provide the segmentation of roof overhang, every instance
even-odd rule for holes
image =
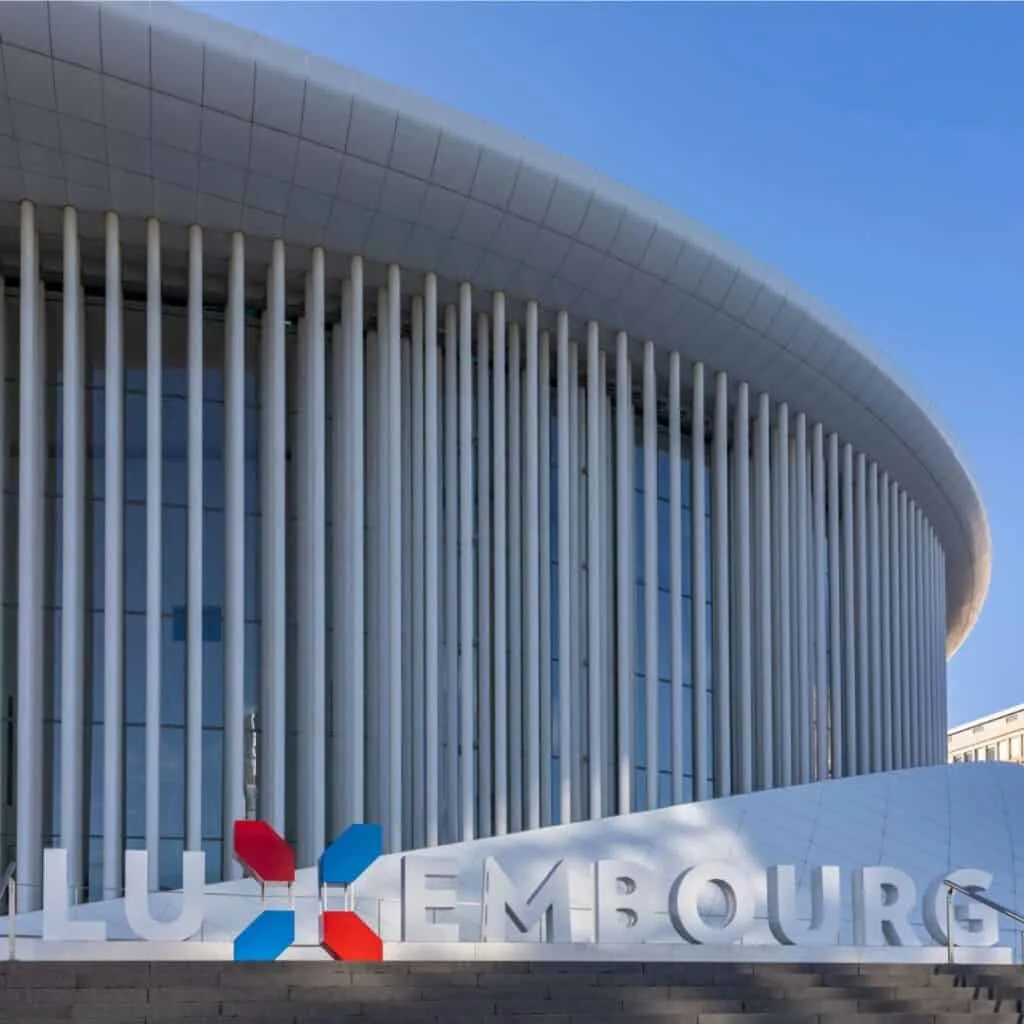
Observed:
[[[597,318],[607,342],[618,329],[722,370],[791,405],[866,453],[905,487],[936,530],[947,559],[948,651],[955,651],[978,617],[989,584],[991,560],[989,528],[977,488],[947,434],[891,367],[846,325],[793,285],[675,211],[548,150],[416,95],[172,3],[0,4],[3,68],[0,122],[0,231],[16,232],[16,202],[25,197],[55,209],[71,202],[83,215],[83,235],[100,237],[100,214],[109,208],[138,221],[153,214],[172,227],[198,222],[212,233],[245,230],[252,254],[278,236],[289,244],[289,261],[301,266],[310,247],[321,244],[334,256],[357,251],[381,265],[396,261],[407,271],[434,270],[451,284],[466,279],[485,291],[501,287],[514,300],[536,298],[547,311],[567,309],[575,326]]]

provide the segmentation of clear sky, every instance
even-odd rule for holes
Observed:
[[[246,3],[194,4],[216,15],[431,96],[568,154],[679,208],[772,265],[826,302],[888,354],[952,433],[982,492],[993,536],[994,562],[991,590],[979,623],[950,666],[950,718],[954,723],[1024,700],[1024,618],[1016,604],[1024,595],[1024,459],[1024,4],[705,5]]]

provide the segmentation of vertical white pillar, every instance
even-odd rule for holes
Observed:
[[[572,730],[573,706],[570,668],[572,655],[570,602],[571,580],[570,479],[570,421],[568,410],[570,386],[568,316],[564,311],[558,314],[556,334],[557,384],[557,444],[556,465],[557,475],[558,613],[559,709],[559,769],[560,823],[565,824],[572,820]]]
[[[268,483],[261,517],[266,555],[262,579],[263,591],[261,723],[262,743],[261,813],[276,831],[284,831],[285,821],[286,608],[286,454],[285,249],[283,241],[277,238],[273,243],[268,279],[267,352],[262,392],[267,445],[262,457]],[[349,492],[349,500],[355,502],[355,492]]]
[[[204,347],[203,298],[203,230],[196,224],[189,229],[189,280],[187,313],[188,415],[187,460],[187,584],[186,673],[187,683],[186,706],[186,851],[202,850],[202,809],[203,633],[203,483],[204,467],[203,422]]]
[[[599,326],[595,320],[587,323],[587,554],[587,598],[588,620],[587,637],[589,810],[591,819],[600,818],[603,808],[601,769],[603,757],[601,740],[602,662],[602,644],[603,640],[601,580],[601,520],[602,498],[600,435],[603,407],[603,397],[600,386],[599,345]]]
[[[400,524],[401,546],[405,568],[400,593],[403,640],[400,679],[402,734],[402,766],[401,779],[402,803],[400,812],[403,848],[412,843],[414,810],[413,737],[412,647],[410,642],[413,626],[412,590],[410,569],[413,528],[412,506],[409,497],[412,492],[412,424],[409,412],[412,406],[411,339],[407,336],[400,336],[400,410],[399,441],[402,508]]]
[[[147,556],[146,639],[145,794],[145,839],[148,856],[148,884],[151,891],[158,889],[159,875],[160,808],[162,572],[162,480],[163,458],[162,423],[162,300],[160,224],[154,217],[147,220],[147,453],[146,460]],[[82,508],[83,478],[79,467],[74,508]],[[81,403],[81,362],[72,376]],[[73,719],[80,729],[82,708],[79,704]],[[76,820],[81,821],[80,802],[75,808]],[[80,745],[72,763],[80,764]],[[65,403],[68,399],[68,376],[65,380]],[[75,419],[82,426],[81,407]],[[80,601],[81,585],[80,579],[76,589]],[[81,629],[80,605],[77,617]],[[65,602],[64,615],[66,619],[68,606]],[[80,447],[76,445],[76,455],[80,455]],[[81,572],[80,560],[76,572]]]
[[[491,809],[492,801],[491,747],[491,584],[490,445],[490,371],[489,364],[490,330],[488,313],[482,311],[477,314],[477,388],[476,405],[477,427],[476,445],[477,461],[476,485],[477,521],[477,602],[478,624],[477,667],[477,700],[478,772],[477,801],[478,831],[481,836],[492,835]]]
[[[41,907],[43,804],[43,685],[42,578],[44,551],[43,520],[44,438],[39,434],[44,398],[44,364],[38,344],[40,322],[46,317],[38,290],[39,262],[34,205],[23,200],[20,210],[20,273],[21,277],[19,335],[19,420],[18,581],[17,776],[16,809],[17,825],[18,905],[24,912]]]
[[[0,381],[4,382],[0,388],[0,493],[8,488],[8,457],[10,449],[9,412],[8,389],[6,383],[8,367],[8,315],[0,316]],[[11,575],[15,578],[14,592],[17,593],[17,562],[10,564],[7,559],[0,559],[0,593],[7,594],[11,592],[8,588]],[[17,650],[16,644],[4,622],[0,618],[0,664],[8,664],[8,649]],[[8,729],[0,729],[0,764],[9,765],[16,757],[16,751],[8,741]],[[0,679],[0,707],[6,712],[9,700],[15,699],[17,672],[16,667],[13,690],[6,679]],[[0,538],[7,538],[8,521],[6,513],[6,502],[0,502]],[[0,832],[4,837],[4,844],[8,842],[8,827],[6,807],[0,807]],[[6,281],[0,275],[0,310],[7,311]],[[16,482],[10,481],[11,487],[16,487]],[[11,735],[11,744],[16,738]]]
[[[870,628],[870,702],[871,742],[869,770],[875,772],[883,770],[882,745],[882,694],[881,690],[880,579],[878,464],[872,461],[868,479],[868,531],[867,535],[869,583],[868,587]]]
[[[712,460],[712,522],[713,566],[712,587],[714,719],[715,795],[728,796],[733,792],[731,735],[732,731],[731,706],[730,624],[728,449],[728,379],[724,371],[715,374],[715,397]]]
[[[635,642],[633,629],[635,586],[633,567],[634,544],[632,522],[634,499],[632,468],[634,441],[634,413],[632,389],[632,373],[626,332],[619,331],[616,337],[616,398],[615,419],[616,441],[615,467],[616,479],[616,622],[617,670],[616,691],[617,723],[617,810],[619,814],[629,814],[632,808],[633,757],[634,661]],[[562,421],[565,417],[562,376],[561,331],[559,337],[559,449],[558,460],[560,487],[564,457],[562,447]],[[563,509],[563,490],[559,491],[559,572],[563,561],[562,546],[566,515]],[[562,596],[565,592],[560,582],[560,631],[567,617]],[[568,723],[563,719],[561,726],[564,735],[568,735]],[[560,663],[561,679],[566,678]]]
[[[440,662],[439,639],[439,605],[441,598],[439,515],[439,441],[437,315],[437,277],[429,272],[425,279],[424,310],[425,353],[424,366],[425,404],[424,408],[425,496],[424,528],[425,532],[424,598],[426,739],[425,756],[426,846],[431,847],[439,843],[438,805],[439,801],[439,678]]]
[[[646,748],[646,810],[658,808],[659,744],[658,580],[657,462],[658,454],[657,399],[654,343],[646,340],[643,349],[643,460],[644,558],[644,610],[646,722],[645,726]]]
[[[387,402],[388,429],[387,434],[388,458],[387,488],[388,492],[388,557],[387,574],[388,606],[387,635],[390,652],[388,680],[389,756],[388,789],[388,847],[392,852],[403,848],[402,821],[402,675],[403,623],[402,614],[403,562],[402,539],[401,366],[400,269],[393,263],[388,269]],[[472,381],[464,381],[464,385],[469,389]],[[467,585],[471,586],[472,577],[470,573]]]
[[[539,638],[539,523],[538,490],[539,477],[538,454],[538,311],[536,302],[529,301],[526,308],[526,386],[524,452],[524,478],[525,500],[523,519],[523,531],[525,554],[525,591],[523,604],[525,643],[526,695],[526,723],[525,738],[527,762],[526,779],[527,790],[525,826],[532,829],[540,826],[540,725]]]
[[[918,510],[915,502],[911,499],[908,503],[908,526],[907,543],[908,575],[907,580],[908,634],[906,642],[908,649],[909,666],[908,681],[908,709],[910,744],[910,765],[916,767],[922,763],[921,751],[922,739],[920,708],[918,642],[918,598],[919,576],[918,543]]]
[[[615,789],[614,690],[614,641],[616,622],[613,588],[613,544],[612,531],[614,503],[614,488],[612,406],[608,383],[608,362],[606,354],[603,350],[600,354],[601,428],[601,493],[602,509],[600,525],[602,629],[600,705],[602,756],[601,760],[602,782],[602,815],[615,814]]]
[[[508,480],[506,434],[506,321],[505,294],[499,291],[494,293],[492,313],[493,325],[493,428],[494,580],[493,599],[494,609],[494,835],[505,835],[508,830],[508,656],[507,485]]]
[[[858,774],[856,658],[855,550],[854,538],[855,528],[853,462],[852,446],[847,443],[842,448],[842,488],[841,509],[842,529],[843,637],[842,641],[843,667],[844,770],[846,775]]]
[[[520,324],[512,323],[510,328],[508,418],[509,450],[508,454],[509,564],[509,719],[506,733],[509,742],[510,762],[510,830],[514,832],[523,829],[523,651],[522,628],[522,482],[521,351]],[[564,684],[564,674],[560,679]]]
[[[446,815],[444,842],[457,841],[459,816],[458,787],[458,589],[458,395],[457,312],[453,304],[445,306],[444,345],[444,445],[444,505],[445,653],[444,681],[445,699],[445,744],[444,787]]]
[[[670,622],[671,748],[672,800],[675,805],[685,800],[684,780],[683,693],[684,668],[683,661],[683,563],[682,546],[681,359],[678,352],[672,352],[669,357],[669,558]]]
[[[225,520],[234,526],[225,532],[224,698],[223,836],[230,837],[234,821],[245,816],[243,756],[245,648],[244,637],[245,609],[244,544],[245,501],[244,446],[245,414],[245,267],[244,236],[236,231],[231,237],[225,346]],[[225,878],[240,877],[240,869],[233,857],[230,842],[223,842],[222,872]]]
[[[844,754],[843,711],[843,654],[841,624],[842,620],[840,565],[841,544],[839,506],[839,457],[838,436],[833,432],[828,439],[827,467],[828,477],[828,516],[827,533],[829,600],[829,707],[831,774],[834,779],[847,775]]]
[[[796,534],[794,541],[796,548],[796,577],[795,596],[797,683],[794,695],[794,720],[797,760],[794,782],[803,783],[811,781],[811,711],[810,680],[811,676],[810,653],[811,632],[809,619],[810,611],[808,554],[809,550],[808,485],[807,473],[808,461],[806,416],[802,412],[797,415],[794,447],[796,508],[795,512]]]
[[[582,602],[581,581],[582,556],[580,537],[580,431],[584,416],[580,408],[578,345],[574,342],[569,343],[569,394],[567,403],[569,423],[569,494],[570,584],[566,605],[570,621],[570,659],[566,682],[572,707],[571,724],[571,756],[570,761],[573,806],[575,818],[582,818],[585,812],[583,782],[583,704],[581,663],[582,659],[582,631],[585,626],[585,620],[581,613]]]
[[[774,780],[774,756],[772,644],[772,557],[771,534],[770,397],[762,393],[759,398],[754,459],[755,496],[755,527],[754,531],[756,560],[755,583],[756,649],[756,699],[757,719],[755,765],[755,784],[761,789],[773,788]]]
[[[899,530],[900,630],[899,650],[900,656],[900,713],[899,717],[902,739],[902,759],[899,767],[913,767],[913,741],[910,702],[910,647],[909,598],[910,584],[908,497],[902,489],[899,494],[899,510],[900,526]]]
[[[425,401],[425,375],[424,296],[413,295],[411,305],[411,416],[407,423],[411,438],[409,469],[411,480],[411,507],[407,514],[411,529],[411,543],[406,551],[412,561],[409,597],[411,608],[411,643],[409,653],[411,673],[406,683],[407,707],[411,707],[411,719],[406,725],[406,733],[411,740],[408,760],[408,799],[412,807],[411,846],[415,849],[425,846],[426,780],[425,753],[426,730],[425,697],[425,503],[423,474],[425,455],[424,409]]]
[[[893,768],[893,730],[891,657],[892,643],[891,601],[892,581],[890,531],[890,485],[888,473],[882,473],[879,489],[880,519],[879,551],[880,555],[880,601],[881,683],[880,710],[882,730],[881,741],[881,770],[888,771]]]
[[[80,269],[77,215],[74,207],[63,209],[63,435],[61,678],[61,843],[67,853],[69,880],[72,886],[72,902],[78,902],[77,888],[83,881],[83,838],[82,834],[84,694],[84,533],[85,507],[84,462],[85,427],[83,382],[84,342],[81,331]],[[157,782],[158,756],[152,759],[148,748],[151,676],[147,681],[147,749],[146,770],[147,850],[149,845],[151,773]],[[155,875],[155,853],[151,853],[151,882]],[[0,449],[0,458],[6,461],[7,447]],[[159,586],[159,547],[156,579]],[[0,306],[0,311],[6,319],[6,309]]]
[[[776,604],[775,689],[776,768],[778,785],[785,786],[792,784],[793,748],[791,613],[790,518],[790,474],[789,411],[787,403],[783,402],[778,405],[775,436],[776,448],[773,470],[775,474],[774,544],[777,555],[774,594]]]
[[[691,552],[692,637],[693,733],[691,740],[694,747],[694,796],[698,801],[710,795],[707,783],[708,770],[707,655],[706,533],[705,512],[705,412],[704,365],[699,362],[694,365],[691,440]]]
[[[902,564],[899,489],[894,479],[890,484],[889,502],[890,514],[891,646],[891,689],[889,710],[892,730],[893,759],[891,768],[898,769],[904,767],[902,688],[904,676],[902,661],[903,634],[902,629]]]
[[[345,616],[351,612],[351,593],[355,588],[348,564],[350,553],[346,550],[349,510],[345,507],[351,503],[346,428],[351,353],[348,338],[352,329],[352,282],[348,277],[342,282],[340,322],[333,326],[330,351],[330,380],[331,433],[328,460],[328,474],[330,483],[331,551],[330,589],[333,597],[331,608],[331,730],[333,737],[329,753],[331,784],[330,835],[337,835],[350,823],[348,798],[350,785],[347,774],[346,726],[351,710],[348,704],[346,655],[349,638],[346,634]]]
[[[310,563],[312,558],[311,513],[310,403],[311,399],[309,317],[311,302],[310,278],[308,272],[304,276],[304,297],[301,314],[296,325],[295,370],[291,387],[295,411],[293,451],[296,519],[295,539],[296,567],[294,575],[296,618],[295,666],[296,763],[296,855],[298,864],[314,864],[317,854],[313,844],[313,757],[312,718],[313,696],[310,625],[312,592]]]
[[[855,646],[855,689],[854,694],[857,752],[856,769],[859,775],[870,771],[870,720],[869,701],[870,679],[868,622],[868,584],[866,470],[866,459],[863,451],[856,455],[854,474],[854,549],[855,559],[854,574],[855,596],[854,616]]]
[[[814,555],[812,561],[815,583],[814,593],[815,597],[813,626],[815,634],[814,663],[815,707],[815,779],[824,781],[828,776],[828,724],[827,719],[828,697],[828,658],[827,654],[828,614],[826,582],[827,568],[824,436],[822,423],[815,423],[812,434],[812,474]]]
[[[539,603],[540,632],[539,639],[540,663],[540,723],[541,727],[540,748],[540,815],[542,827],[553,823],[552,805],[553,793],[552,733],[553,721],[551,668],[552,662],[551,526],[551,338],[548,330],[540,333],[539,386],[539,586],[540,590]]]
[[[116,898],[121,894],[123,847],[123,724],[124,712],[123,657],[123,366],[121,259],[118,216],[108,212],[105,223],[106,255],[105,495],[104,652],[104,791],[103,886],[104,898]]]
[[[749,398],[749,384],[740,381],[734,415],[734,486],[735,558],[733,569],[735,610],[734,621],[735,645],[733,702],[736,710],[734,717],[736,761],[735,791],[748,794],[753,788],[754,737],[753,724],[751,647],[751,600]]]
[[[459,611],[460,671],[461,819],[460,838],[464,841],[475,837],[475,777],[473,753],[474,739],[474,707],[475,687],[473,665],[474,628],[473,585],[474,575],[472,467],[472,411],[472,291],[468,282],[460,285],[459,300],[459,524],[460,576]]]

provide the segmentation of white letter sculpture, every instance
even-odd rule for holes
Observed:
[[[641,943],[649,940],[657,904],[653,898],[654,886],[651,871],[641,866],[627,861],[615,860],[601,860],[595,864],[595,930],[597,943]]]
[[[883,866],[875,866],[854,870],[852,884],[855,946],[920,946],[920,941],[909,921],[909,916],[915,907],[916,893],[914,882],[907,874],[894,868]]]
[[[752,924],[756,909],[756,898],[750,883],[740,868],[728,862],[706,862],[691,868],[679,876],[673,884],[669,899],[669,910],[674,927],[681,936],[692,943],[714,945],[728,945],[740,941]],[[723,924],[709,924],[702,915],[699,900],[708,885],[714,886],[724,898],[726,904]]]
[[[568,868],[564,861],[558,861],[528,897],[523,901],[520,891],[512,883],[496,859],[488,857],[484,863],[481,926],[481,940],[485,942],[514,940],[518,941],[535,940],[559,943],[572,942],[569,909]]]
[[[106,922],[102,920],[94,921],[71,921],[69,914],[69,886],[67,862],[67,851],[63,849],[45,849],[43,856],[44,879],[42,922],[42,937],[44,941],[101,942],[107,938]]]
[[[169,921],[157,920],[150,912],[148,885],[148,855],[146,851],[134,850],[125,852],[125,914],[128,925],[139,938],[146,941],[179,942],[189,939],[201,929],[203,918],[203,901],[205,886],[205,853],[191,851],[183,853],[183,882],[180,911],[176,919]]]
[[[767,897],[769,924],[772,934],[780,944],[809,946],[835,944],[840,926],[840,869],[835,866],[812,867],[810,881],[811,913],[810,922],[801,919],[797,909],[796,867],[789,865],[778,865],[767,870]]]
[[[459,923],[445,923],[430,919],[439,911],[455,911],[457,904],[458,863],[454,859],[422,856],[403,856],[402,861],[402,937],[404,942],[459,942]]]
[[[954,890],[951,924],[953,946],[974,947],[987,947],[995,945],[999,939],[999,927],[998,914],[994,909],[958,896]],[[987,889],[992,883],[992,874],[976,869],[960,869],[941,876],[932,883],[925,898],[923,908],[926,928],[936,943],[947,945],[946,922],[947,887],[943,883],[946,878],[961,887]]]

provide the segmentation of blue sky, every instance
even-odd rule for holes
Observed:
[[[1024,4],[709,5],[205,3],[195,7],[419,91],[560,150],[679,208],[774,266],[837,310],[894,360],[951,431],[977,480],[989,513],[994,549],[993,583],[980,622],[950,666],[950,718],[957,722],[1024,699],[1024,661],[1017,587],[1024,585],[1024,489],[1021,459],[1024,355]]]

